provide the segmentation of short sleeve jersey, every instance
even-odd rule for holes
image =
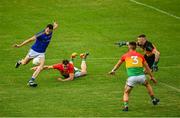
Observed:
[[[69,76],[70,73],[74,73],[74,65],[70,63],[68,64],[66,69],[64,68],[62,63],[57,64],[53,65],[53,68],[59,70],[59,71],[61,74],[61,75],[65,76]]]
[[[36,36],[36,42],[32,45],[31,49],[32,49],[37,52],[42,53],[44,53],[46,50],[51,40],[52,34],[53,33],[51,33],[47,35],[44,30],[43,31],[38,33],[34,36]]]
[[[145,61],[144,57],[142,55],[135,51],[131,51],[129,52],[128,52],[121,57],[121,61],[125,61],[126,63],[126,67],[127,73],[129,77],[132,76],[144,75],[143,69],[143,65]]]

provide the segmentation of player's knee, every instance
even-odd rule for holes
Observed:
[[[130,90],[126,89],[124,90],[124,94],[129,94]]]
[[[146,80],[144,83],[144,87],[145,85],[147,87],[149,84],[150,83]]]

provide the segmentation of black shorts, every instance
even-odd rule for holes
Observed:
[[[155,54],[153,54],[149,56],[148,57],[145,53],[144,57],[146,61],[148,64],[149,68],[151,68],[154,63],[155,59]]]

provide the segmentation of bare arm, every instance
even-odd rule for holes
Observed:
[[[20,44],[14,44],[14,47],[18,48],[23,46],[35,40],[36,40],[36,36],[34,36],[26,40]]]
[[[60,78],[57,79],[60,81],[72,81],[74,78],[74,73],[70,73],[68,78],[64,79]]]
[[[160,53],[160,52],[155,48],[152,53],[156,54],[155,55],[155,62],[158,62],[159,61]]]
[[[150,76],[150,81],[151,79],[154,83],[158,83],[157,82],[154,77],[147,63],[148,62],[144,62],[144,66],[147,72]]]
[[[42,71],[43,70],[53,69],[53,66],[45,66],[47,65],[43,66],[43,67]],[[35,71],[38,67],[39,66],[37,66],[33,67],[30,69]]]
[[[114,67],[109,73],[110,74],[115,74],[115,71],[120,67],[123,62],[124,61],[119,60],[118,62]]]

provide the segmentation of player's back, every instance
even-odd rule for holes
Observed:
[[[143,56],[139,53],[135,51],[130,51],[128,52],[122,56],[121,60],[126,62],[126,67],[128,76],[133,76],[144,75],[143,66],[143,64],[145,60]]]
[[[41,32],[37,34],[36,35],[36,41],[31,48],[35,51],[40,53],[44,53],[46,50],[46,49],[48,46],[50,42],[52,35],[52,33],[51,33],[47,35],[46,35],[44,31]]]

